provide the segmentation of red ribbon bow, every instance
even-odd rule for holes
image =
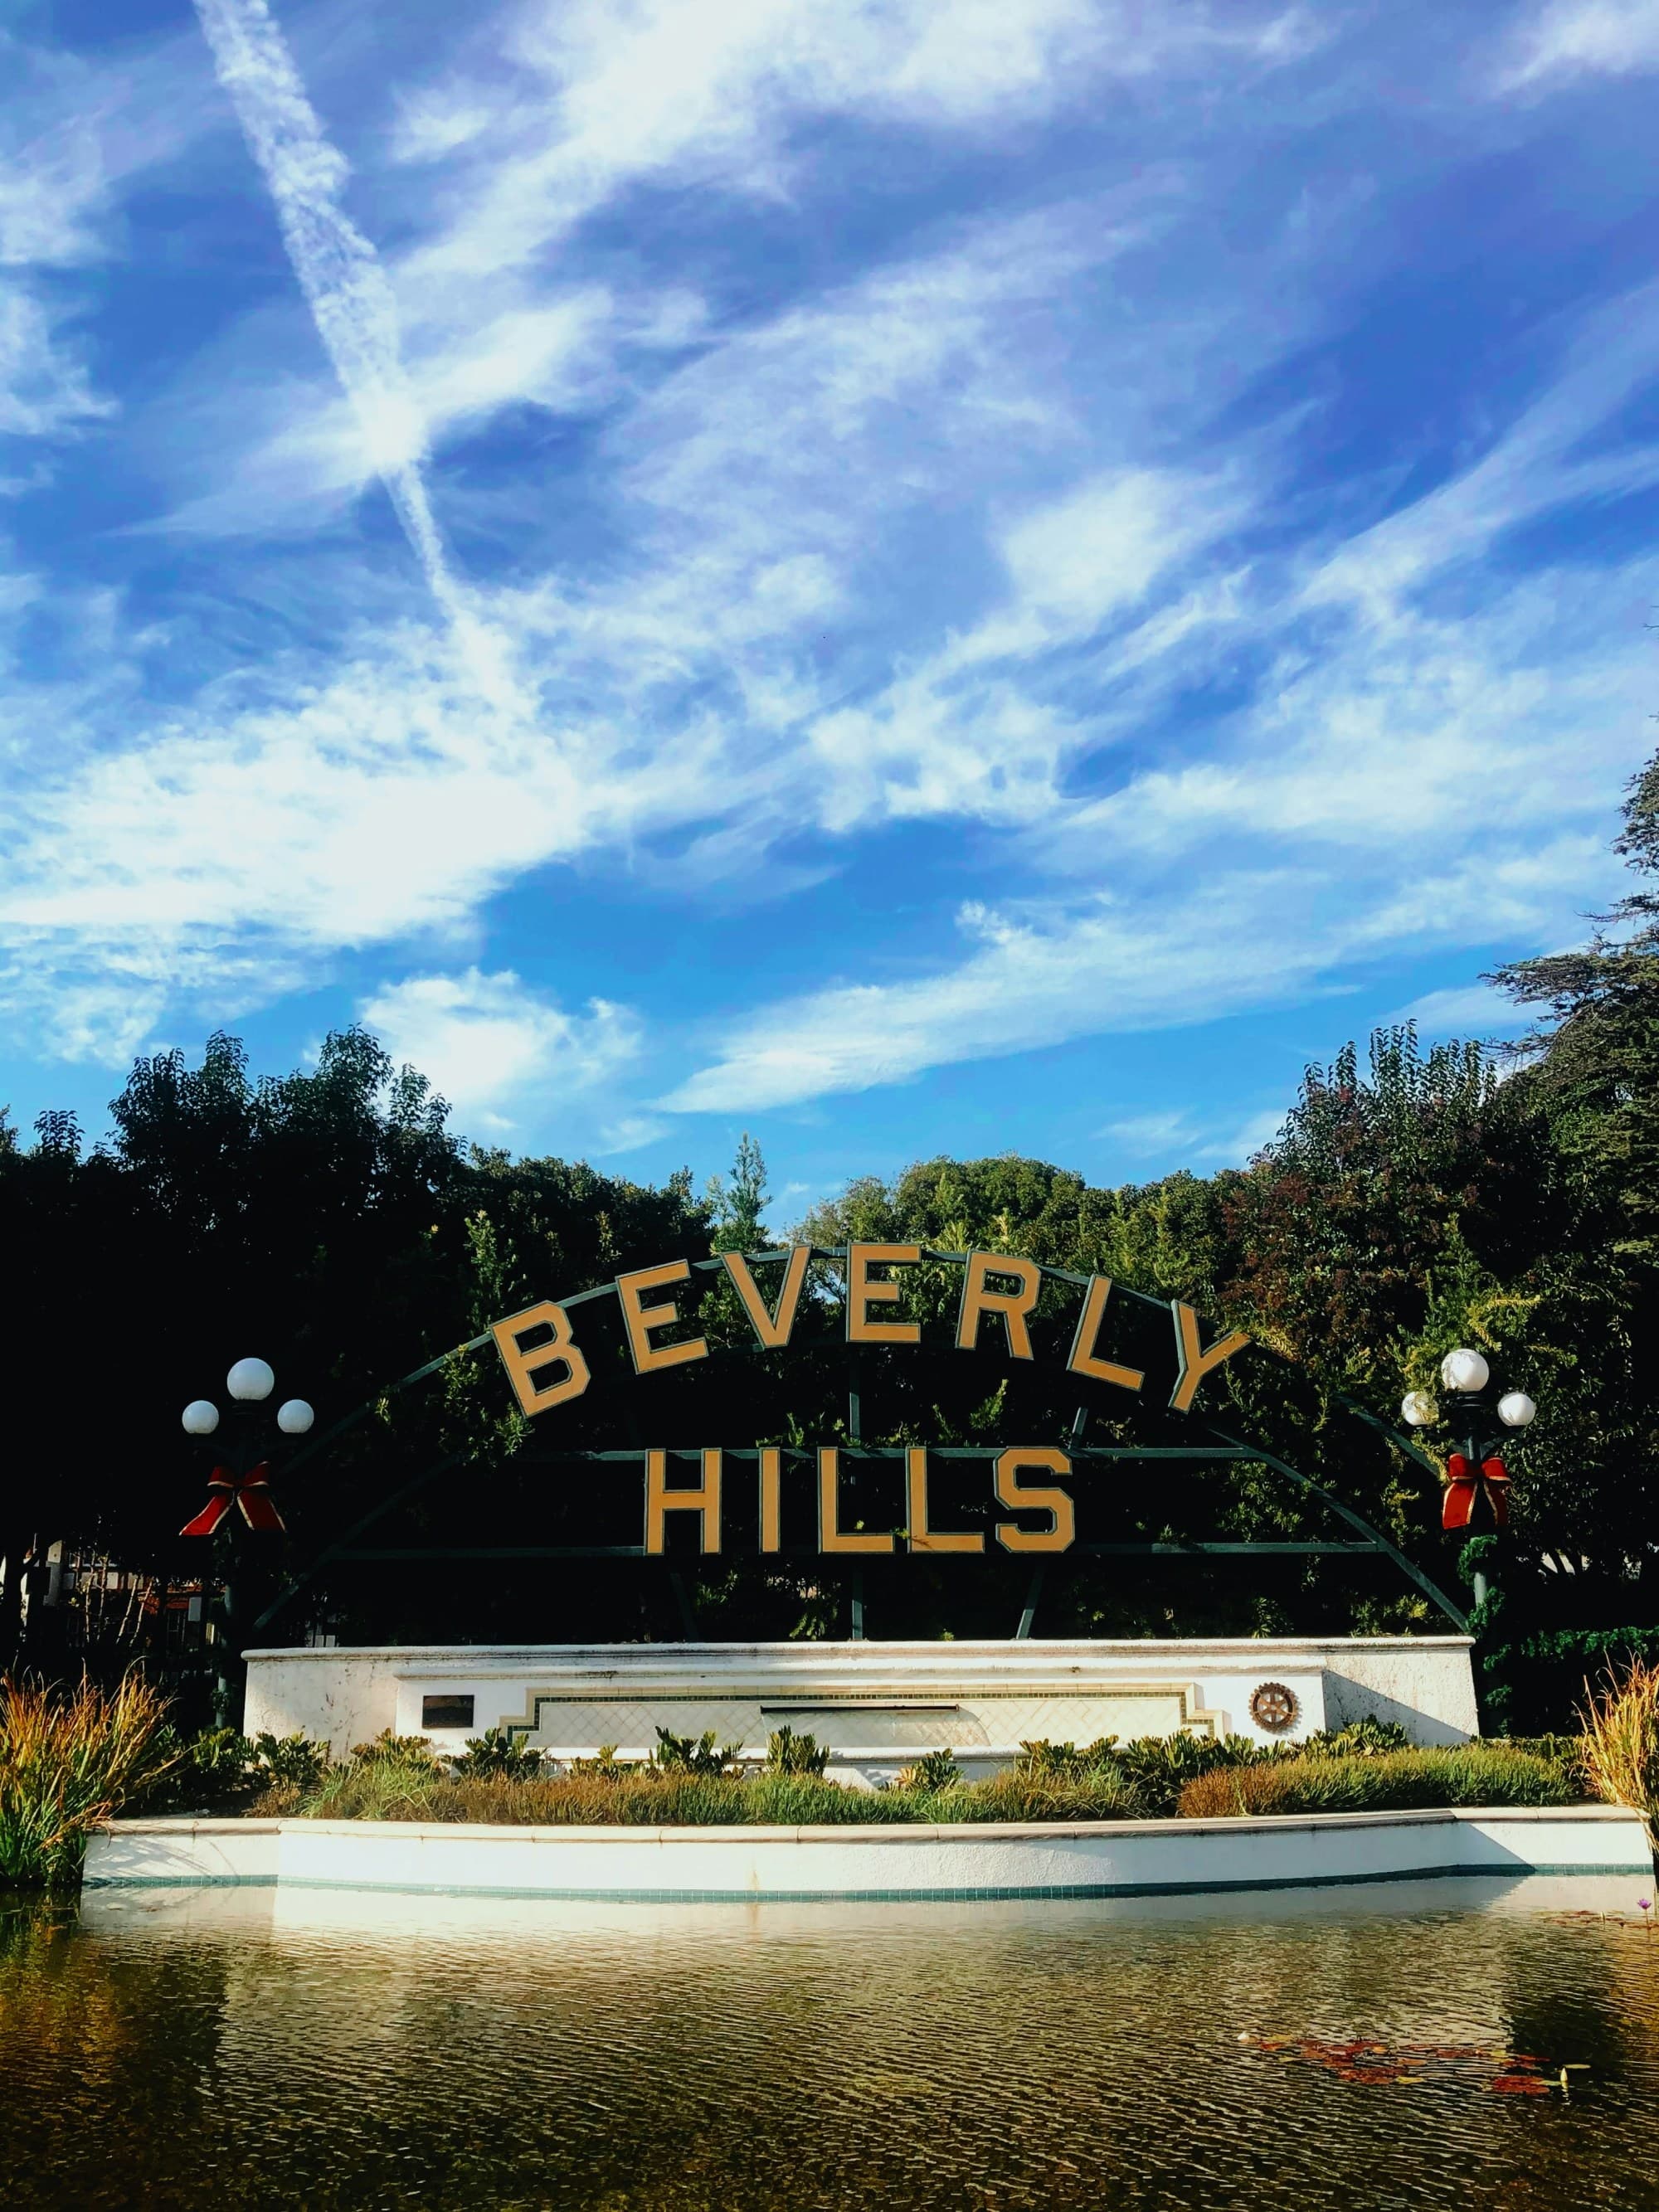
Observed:
[[[286,1527],[269,1492],[269,1465],[262,1461],[245,1477],[239,1477],[222,1466],[215,1468],[210,1480],[208,1504],[179,1531],[183,1536],[207,1536],[212,1534],[235,1505],[252,1530],[280,1533]]]
[[[1449,1530],[1470,1526],[1476,1495],[1483,1491],[1491,1506],[1495,1527],[1507,1527],[1509,1519],[1507,1490],[1510,1479],[1501,1458],[1494,1455],[1483,1460],[1478,1469],[1464,1454],[1452,1453],[1447,1462],[1449,1480],[1443,1495],[1443,1527]]]

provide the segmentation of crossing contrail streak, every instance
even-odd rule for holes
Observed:
[[[245,138],[270,191],[288,254],[336,374],[356,413],[368,453],[388,494],[434,599],[454,629],[483,686],[501,704],[509,688],[500,641],[469,610],[452,574],[422,472],[426,453],[424,419],[401,364],[395,296],[374,248],[343,211],[339,199],[349,172],[345,159],[326,137],[266,0],[194,0],[219,82],[233,104]]]

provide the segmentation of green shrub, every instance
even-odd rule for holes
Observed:
[[[544,1765],[544,1753],[524,1739],[501,1727],[491,1727],[481,1737],[467,1740],[462,1753],[453,1761],[453,1772],[459,1778],[501,1778],[515,1781],[529,1781],[540,1778]]]
[[[262,1732],[252,1741],[252,1765],[255,1779],[264,1785],[276,1784],[293,1786],[302,1790],[315,1787],[331,1765],[329,1747],[298,1733],[279,1739],[269,1732]]]
[[[299,1734],[279,1739],[267,1731],[251,1740],[231,1729],[210,1730],[185,1743],[168,1732],[178,1756],[141,1804],[129,1805],[129,1810],[162,1814],[194,1810],[234,1812],[252,1809],[263,1813],[287,1809],[302,1793],[317,1786],[331,1761],[328,1747]]]
[[[962,1782],[961,1770],[953,1752],[948,1748],[939,1748],[927,1752],[896,1774],[890,1787],[897,1791],[936,1792],[950,1790]]]
[[[1499,1743],[1388,1752],[1373,1756],[1295,1758],[1213,1770],[1183,1784],[1177,1806],[1182,1818],[1425,1809],[1443,1807],[1547,1806],[1573,1802],[1574,1791],[1557,1766]]]
[[[786,1723],[769,1736],[766,1770],[769,1773],[822,1777],[830,1758],[828,1747],[820,1747],[812,1734],[798,1735]]]
[[[719,1746],[714,1730],[706,1730],[700,1738],[677,1735],[659,1726],[656,1730],[658,1743],[651,1762],[661,1771],[699,1775],[719,1775],[730,1771],[740,1759],[741,1744]]]
[[[1019,1775],[1040,1780],[1076,1780],[1091,1778],[1109,1770],[1120,1772],[1115,1755],[1119,1739],[1113,1735],[1101,1738],[1080,1750],[1070,1741],[1056,1743],[1045,1740],[1022,1742],[1013,1771]]]
[[[1176,1813],[1181,1792],[1189,1782],[1217,1771],[1266,1763],[1294,1755],[1291,1747],[1262,1746],[1237,1735],[1218,1738],[1178,1734],[1171,1736],[1139,1738],[1113,1751],[1112,1756],[1119,1769],[1137,1792],[1149,1815],[1168,1818]]]
[[[617,1758],[617,1747],[613,1744],[600,1746],[592,1759],[578,1758],[570,1760],[566,1771],[571,1777],[580,1778],[615,1778],[622,1775],[641,1771],[641,1762],[619,1762]]]
[[[1294,1755],[1310,1757],[1373,1757],[1413,1747],[1404,1725],[1366,1717],[1335,1729],[1316,1732],[1297,1746],[1284,1747]]]
[[[351,1746],[350,1761],[358,1767],[392,1767],[409,1772],[435,1776],[442,1771],[441,1763],[434,1752],[428,1739],[423,1736],[397,1736],[389,1727],[370,1740]]]
[[[1216,1770],[1277,1760],[1295,1755],[1293,1747],[1259,1744],[1237,1735],[1217,1738],[1181,1733],[1169,1737],[1146,1736],[1123,1744],[1115,1736],[1103,1737],[1080,1749],[1070,1742],[1024,1741],[1013,1773],[1033,1783],[1101,1784],[1109,1789],[1112,1802],[1132,1806],[1140,1814],[1156,1817],[1173,1816],[1181,1789],[1187,1782]]]
[[[180,1747],[180,1756],[167,1777],[169,1798],[195,1806],[210,1806],[237,1798],[248,1793],[254,1753],[252,1743],[234,1729],[226,1728],[207,1731]]]

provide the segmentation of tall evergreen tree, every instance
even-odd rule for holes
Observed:
[[[1564,1147],[1579,1158],[1619,1213],[1614,1239],[1620,1249],[1651,1260],[1659,1258],[1659,753],[1629,785],[1624,811],[1625,828],[1613,846],[1638,875],[1638,886],[1601,917],[1589,944],[1580,949],[1509,963],[1490,978],[1519,1003],[1545,1010],[1545,1023],[1519,1048],[1533,1060]]]

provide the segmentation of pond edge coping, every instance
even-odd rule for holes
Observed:
[[[1563,1808],[1434,1808],[1402,1811],[1055,1823],[977,1823],[824,1826],[581,1826],[173,1816],[113,1822],[90,1838],[84,1881],[87,1888],[263,1887],[542,1898],[596,1903],[743,1903],[1115,1898],[1335,1886],[1449,1877],[1593,1875],[1653,1878],[1654,1866],[1639,1817],[1620,1808],[1595,1804]]]

